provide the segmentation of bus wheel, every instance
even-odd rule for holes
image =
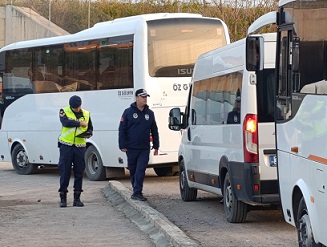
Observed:
[[[101,157],[99,153],[95,147],[91,145],[87,149],[85,154],[86,172],[88,178],[93,181],[98,181],[105,180],[106,178],[106,170],[103,164]]]
[[[27,175],[35,173],[37,170],[38,166],[33,164],[29,163],[28,157],[26,152],[21,144],[17,144],[13,149],[11,156],[12,156],[12,163],[13,167],[18,174],[23,175]]]
[[[183,201],[192,201],[196,200],[197,194],[197,189],[191,188],[188,186],[187,177],[183,160],[181,160],[179,169],[180,169],[179,181],[180,189],[180,194]]]
[[[231,223],[240,223],[245,221],[247,213],[247,204],[244,203],[240,201],[236,200],[235,196],[234,196],[231,183],[229,173],[227,173],[225,177],[224,184],[224,192],[223,194],[224,208],[226,219]]]
[[[153,168],[155,172],[157,175],[158,176],[170,176],[174,175],[173,168],[172,166],[168,167],[155,167]]]
[[[298,238],[299,246],[303,247],[306,246],[319,247],[323,246],[320,244],[316,244],[314,238],[310,219],[304,198],[302,197],[301,201],[300,201],[298,210],[296,226],[297,226]]]

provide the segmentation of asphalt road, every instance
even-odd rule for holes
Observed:
[[[219,203],[222,197],[208,193],[199,191],[197,201],[191,202],[185,202],[180,199],[178,176],[163,177],[159,177],[155,175],[152,169],[148,169],[144,185],[144,195],[148,197],[148,204],[164,215],[179,228],[185,232],[187,236],[194,240],[200,245],[204,247],[268,247],[272,246],[289,247],[294,247],[298,246],[297,239],[297,234],[295,228],[284,222],[281,210],[263,210],[261,209],[248,212],[246,223],[236,224],[231,224],[225,219],[223,205]],[[130,180],[128,178],[118,180],[126,187],[131,189]]]
[[[125,214],[119,211],[110,203],[106,199],[102,191],[108,184],[108,181],[93,182],[86,179],[84,181],[84,191],[81,198],[86,207],[78,208],[72,206],[73,197],[72,188],[72,180],[69,188],[68,199],[68,208],[59,208],[59,195],[57,191],[59,184],[59,177],[56,169],[40,169],[36,174],[24,176],[16,174],[10,164],[6,163],[0,163],[0,246],[3,247],[46,247],[81,247],[108,246],[112,247],[131,246],[153,247],[154,246],[167,246],[166,244],[160,245],[159,237],[154,241],[149,234],[141,230],[134,221],[141,223],[142,219],[137,213],[133,213],[133,221],[128,218]],[[123,201],[119,204],[123,205]]]
[[[10,164],[0,163],[0,246],[105,246],[166,246],[168,245],[155,239],[132,223],[131,219],[115,208],[114,203],[108,202],[101,191],[108,186],[108,181],[101,181],[95,182],[84,179],[84,186],[85,191],[82,195],[82,200],[85,204],[84,208],[71,207],[72,199],[66,209],[59,208],[59,197],[57,192],[59,179],[56,169],[40,169],[37,174],[25,176],[17,175]],[[162,177],[156,176],[152,169],[148,169],[144,185],[144,194],[148,199],[147,204],[164,215],[200,246],[207,247],[268,247],[272,246],[289,247],[298,246],[297,242],[296,229],[284,222],[280,210],[257,210],[249,212],[245,223],[239,224],[228,223],[224,215],[223,205],[219,203],[221,197],[205,192],[198,192],[198,201],[190,202],[183,202],[180,197],[179,192],[178,176]],[[131,189],[129,177],[118,179],[127,189]],[[71,181],[70,192],[72,192],[72,181]]]

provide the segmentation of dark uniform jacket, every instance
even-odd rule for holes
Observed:
[[[120,121],[119,130],[119,148],[122,149],[124,148],[129,149],[137,149],[139,150],[150,149],[150,134],[152,135],[153,141],[153,149],[159,149],[159,137],[158,130],[153,111],[146,105],[143,111],[140,111],[137,107],[135,101],[124,111]]]
[[[233,111],[229,112],[228,115],[227,120],[227,124],[239,124],[240,122],[240,112],[236,110],[238,109],[234,108]]]

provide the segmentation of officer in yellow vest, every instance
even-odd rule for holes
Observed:
[[[80,97],[75,95],[70,98],[69,103],[70,106],[60,109],[59,115],[62,126],[62,132],[59,137],[58,146],[60,150],[60,155],[58,167],[60,176],[60,187],[58,191],[60,194],[60,207],[67,207],[67,195],[70,177],[71,175],[71,167],[73,163],[74,179],[74,197],[73,206],[82,207],[84,206],[80,199],[81,192],[83,192],[82,185],[83,174],[85,167],[85,162],[84,157],[86,149],[86,138],[90,138],[92,136],[93,128],[89,112],[83,109],[81,109],[82,101]]]

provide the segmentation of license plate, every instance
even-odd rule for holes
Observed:
[[[277,159],[275,155],[271,155],[273,156],[269,156],[269,160],[271,168],[272,167],[276,167],[277,165]]]

